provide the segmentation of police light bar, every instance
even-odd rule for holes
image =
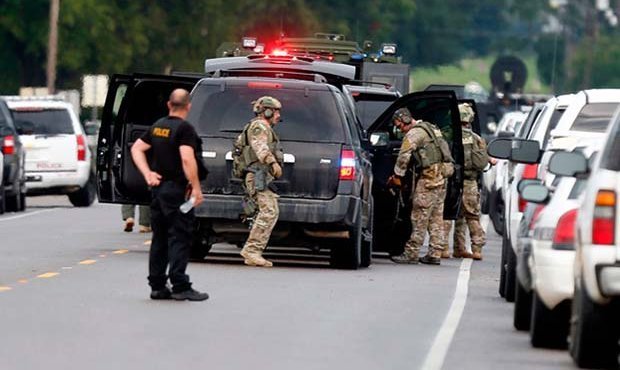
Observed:
[[[251,49],[256,47],[257,45],[257,39],[253,37],[244,37],[242,40],[242,45],[244,48],[248,48]]]
[[[382,53],[386,55],[395,55],[396,53],[397,45],[395,44],[389,44],[385,43],[387,44],[382,44]]]
[[[265,45],[260,43],[256,45],[253,50],[255,53],[262,54],[264,53]]]

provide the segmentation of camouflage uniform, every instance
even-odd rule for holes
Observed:
[[[262,258],[262,253],[266,247],[272,231],[278,219],[279,214],[278,201],[278,195],[266,187],[263,191],[257,191],[255,185],[255,174],[249,171],[245,177],[244,181],[246,193],[253,199],[257,206],[258,210],[256,215],[248,238],[240,254],[245,258],[247,264],[254,264],[262,266],[271,266],[271,262],[267,261]],[[257,162],[249,166],[257,169],[261,166],[268,168],[272,163],[277,162],[281,157],[274,148],[279,147],[279,139],[271,127],[268,121],[261,118],[256,118],[248,125],[247,132],[249,145],[256,156]],[[273,180],[273,176],[269,174],[266,182],[268,183]]]
[[[411,215],[411,220],[413,228],[411,235],[405,246],[405,255],[413,260],[417,259],[427,231],[429,232],[430,239],[428,255],[435,258],[440,257],[443,248],[445,235],[443,228],[443,213],[445,193],[445,163],[435,163],[426,168],[423,168],[414,181],[413,207]],[[404,176],[412,157],[417,150],[432,140],[424,129],[417,127],[418,123],[406,133],[402,143],[394,169],[394,173],[399,176]],[[429,124],[437,137],[441,137],[441,132],[435,125]]]

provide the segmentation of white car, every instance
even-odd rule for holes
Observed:
[[[620,109],[615,114],[605,134],[606,141],[600,154],[595,160],[590,173],[591,180],[585,190],[583,202],[578,210],[575,228],[576,250],[574,269],[574,284],[575,290],[572,308],[570,336],[570,353],[579,367],[616,368],[618,364],[620,328],[619,324],[620,282]],[[582,154],[559,152],[550,160],[549,170],[557,174],[583,176],[587,171],[586,161]]]
[[[13,113],[16,123],[23,130],[20,138],[26,150],[26,186],[28,195],[47,194],[67,194],[72,204],[79,207],[90,206],[96,197],[95,177],[91,169],[91,152],[88,147],[86,136],[77,116],[74,112],[71,104],[63,101],[53,100],[46,100],[23,98],[14,98],[7,101],[9,107]]]
[[[0,214],[4,214],[5,210],[5,197],[3,179],[3,174],[4,166],[0,166]],[[0,163],[3,163],[3,154],[0,150]]]

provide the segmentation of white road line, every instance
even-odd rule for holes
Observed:
[[[28,213],[25,213],[20,215],[3,218],[0,218],[0,222],[8,221],[28,217],[47,212],[49,212],[57,210],[58,209],[44,209],[46,210],[41,210]]]
[[[473,259],[463,259],[461,264],[457,282],[456,289],[453,300],[448,313],[440,329],[435,338],[432,346],[428,354],[422,367],[423,370],[438,370],[442,368],[444,362],[455,333],[457,329],[466,304],[468,292],[468,287],[470,276],[470,270]]]

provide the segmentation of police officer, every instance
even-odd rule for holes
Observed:
[[[445,179],[453,174],[453,161],[446,143],[439,128],[431,123],[413,119],[407,108],[401,108],[394,113],[393,123],[405,134],[394,169],[394,173],[387,183],[399,187],[413,156],[415,175],[413,186],[413,205],[411,216],[413,231],[405,246],[405,251],[400,255],[392,257],[393,262],[414,264],[421,263],[439,265],[444,242],[443,219],[443,210],[445,194]],[[428,229],[430,236],[429,252],[423,257],[419,259],[419,251]]]
[[[200,204],[203,199],[198,173],[207,177],[202,162],[197,161],[196,153],[201,153],[201,142],[194,129],[185,119],[191,106],[188,91],[176,88],[171,94],[167,103],[169,115],[158,120],[131,148],[132,158],[148,184],[152,188],[151,223],[153,233],[149,256],[149,284],[152,290],[150,299],[167,299],[201,301],[208,299],[208,294],[194,290],[186,272],[191,247],[194,219],[194,212],[183,213],[178,209],[188,196],[194,200],[194,205]],[[166,271],[169,264],[168,273],[172,287],[172,292],[166,285],[167,278]],[[146,155],[147,150],[151,152],[152,158],[149,165]]]
[[[244,263],[249,266],[272,267],[272,262],[263,258],[262,254],[268,242],[279,215],[278,200],[278,195],[270,189],[269,185],[273,179],[279,178],[282,174],[281,164],[283,160],[283,155],[280,148],[279,139],[273,128],[280,120],[281,103],[275,98],[268,96],[263,96],[253,102],[253,111],[256,116],[245,128],[237,140],[236,146],[240,146],[246,169],[243,174],[244,186],[247,196],[256,204],[257,210],[249,236],[240,254],[244,259]]]
[[[474,112],[470,105],[462,102],[459,106],[462,128],[462,136],[464,151],[464,180],[461,211],[459,217],[455,222],[454,241],[454,257],[472,257],[476,260],[482,260],[482,249],[486,241],[486,237],[485,232],[481,225],[480,220],[481,205],[480,202],[480,193],[478,187],[478,179],[480,174],[490,161],[487,153],[485,141],[470,128],[474,118]],[[467,252],[465,246],[466,238],[465,234],[468,227],[472,246],[472,253]]]

